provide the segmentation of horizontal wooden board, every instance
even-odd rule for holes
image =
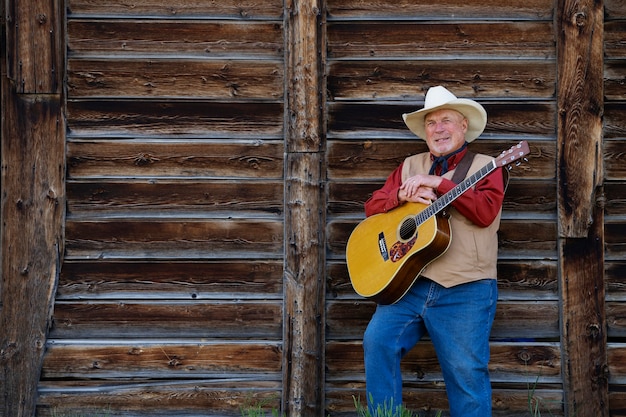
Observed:
[[[406,157],[418,153],[428,151],[425,142],[414,137],[414,140],[373,140],[361,139],[357,141],[339,140],[332,140],[327,143],[327,171],[330,182],[342,179],[357,181],[368,179],[380,181],[377,188],[381,187],[389,174],[401,164]],[[556,179],[555,161],[556,153],[556,143],[552,141],[528,140],[530,148],[530,154],[526,156],[527,162],[523,161],[519,166],[513,166],[510,175],[514,182],[520,179]],[[473,151],[497,157],[501,152],[507,150],[524,138],[506,140],[477,140],[468,147]]]
[[[255,406],[262,404],[269,409],[280,409],[281,387],[280,381],[262,381],[257,377],[248,379],[238,378],[201,379],[182,381],[169,380],[145,381],[139,380],[126,383],[122,381],[107,381],[88,384],[83,381],[71,382],[64,384],[57,382],[40,384],[37,412],[38,417],[57,417],[61,415],[89,415],[95,417],[115,416],[120,417],[195,417],[205,415],[209,409],[212,416],[241,416],[241,406]]]
[[[517,385],[492,383],[492,417],[526,417],[530,415],[563,416],[563,392],[559,385],[553,384],[525,384]],[[445,387],[439,383],[416,384],[407,382],[404,386],[403,395],[404,405],[410,410],[414,411],[420,417],[440,417],[439,410],[448,410],[449,408]],[[328,383],[327,387],[326,400],[326,412],[333,417],[353,417],[355,413],[355,399],[360,400],[361,404],[365,404],[365,384],[353,383]],[[530,414],[534,412],[542,414]],[[531,412],[530,406],[534,407]]]
[[[129,3],[123,0],[69,0],[67,13],[70,19],[77,15],[116,16],[155,16],[173,18],[200,17],[222,17],[248,19],[279,19],[283,11],[283,2],[279,0],[232,0],[208,1],[200,0],[178,0],[174,2],[163,0],[145,0],[135,3]]]
[[[212,259],[249,257],[254,258],[260,254],[282,257],[284,227],[282,221],[262,219],[251,220],[201,219],[164,219],[160,218],[140,219],[93,220],[89,221],[67,220],[66,225],[66,257],[71,258],[97,259],[104,258],[166,258],[191,259],[195,258]]]
[[[604,54],[607,59],[626,59],[626,53],[623,42],[626,37],[626,26],[624,22],[626,19],[626,12],[621,17],[622,21],[607,21],[604,25]]]
[[[102,216],[115,217],[134,215],[141,215],[145,216],[156,215],[212,217],[271,217],[280,218],[283,214],[284,186],[282,181],[274,180],[247,181],[241,180],[198,180],[194,179],[168,180],[151,179],[143,182],[118,180],[71,181],[66,183],[67,191],[67,215],[72,218],[90,218]],[[238,168],[232,167],[232,174],[243,174]],[[216,170],[219,164],[215,164]]]
[[[470,2],[457,0],[445,0],[434,3],[430,2],[417,2],[410,0],[398,0],[393,2],[377,0],[328,0],[327,6],[330,19],[360,19],[364,20],[376,18],[405,19],[411,18],[418,19],[481,19],[496,18],[504,20],[515,19],[552,20],[553,8],[552,3],[541,0],[533,0],[522,2],[495,2],[491,0],[474,0]]]
[[[626,302],[626,280],[623,279],[626,275],[626,261],[619,259],[613,260],[605,260],[605,275],[606,295],[606,299],[612,301],[619,301]]]
[[[556,63],[552,60],[428,60],[424,61],[412,60],[380,60],[330,61],[327,67],[327,88],[330,100],[405,99],[422,99],[429,87],[436,85],[449,85],[457,96],[474,96],[478,94],[483,98],[549,99],[554,97],[556,78]]]
[[[626,19],[626,3],[622,0],[604,0],[604,6],[605,20],[609,21],[617,19]]]
[[[603,141],[603,152],[604,174],[606,180],[623,182],[626,181],[626,147],[624,144],[624,138],[626,138],[626,130],[624,130],[624,137],[622,138],[608,139]],[[607,204],[611,205],[613,202],[607,200]],[[623,108],[626,112],[626,107]],[[624,120],[626,123],[626,116]]]
[[[614,341],[613,338],[617,338],[620,342],[626,335],[626,302],[618,301],[609,301],[605,303],[606,310],[607,332],[610,342]]]
[[[559,340],[559,308],[557,300],[539,301],[499,301],[497,308],[496,316],[491,335],[493,341],[502,341],[511,339],[538,340]],[[364,300],[337,300],[327,302],[327,308],[326,312],[327,326],[326,332],[327,340],[361,340],[366,327],[375,309],[375,303]]]
[[[147,101],[112,99],[97,99],[92,100],[69,100],[67,104],[67,123],[70,136],[89,135],[111,137],[118,135],[145,136],[197,135],[203,137],[224,137],[257,139],[277,138],[282,137],[284,119],[282,103],[272,102],[226,102],[179,100]]]
[[[531,222],[524,219],[502,219],[499,232],[499,239],[500,257],[510,259],[530,258],[537,259],[556,259],[557,243],[557,227],[555,219],[538,219]],[[327,227],[327,243],[330,258],[340,258],[345,256],[345,246],[352,231],[358,222],[354,220],[331,220]]]
[[[132,178],[143,177],[151,179],[185,177],[197,186],[199,179],[221,177],[243,179],[283,179],[284,147],[283,141],[249,140],[185,140],[168,138],[161,140],[122,140],[110,139],[72,140],[67,143],[67,159],[68,179],[99,178],[123,178],[127,181]]]
[[[283,261],[279,259],[275,260],[260,260],[246,259],[224,260],[217,259],[212,261],[202,260],[189,262],[176,260],[157,262],[138,261],[134,262],[92,260],[75,262],[71,261],[64,262],[59,279],[56,297],[58,301],[107,299],[118,300],[169,300],[173,299],[194,300],[219,299],[271,299],[282,300],[283,282]]]
[[[122,300],[108,301],[57,301],[54,308],[53,321],[50,337],[54,339],[77,339],[128,338],[132,339],[151,338],[202,338],[214,340],[224,338],[275,340],[282,340],[282,300],[264,301],[260,300],[190,301],[171,300],[157,301]]]
[[[121,56],[136,57],[140,56],[161,57],[169,56],[178,58],[191,57],[221,57],[228,56],[282,59],[284,52],[282,20],[273,22],[249,21],[242,22],[234,21],[162,20],[142,19],[133,20],[89,19],[72,19],[67,22],[68,41],[67,39],[68,57],[84,56]]]
[[[614,219],[606,218],[604,229],[605,245],[605,255],[609,260],[614,259],[620,260],[625,258],[626,254],[626,241],[623,236],[626,236],[626,220],[622,219]]]
[[[626,344],[622,343],[608,343],[607,346],[608,370],[609,384],[619,384],[621,385],[626,384]]]
[[[328,139],[352,138],[362,140],[393,137],[400,138],[415,139],[415,135],[410,132],[403,121],[402,114],[414,111],[423,106],[416,104],[388,102],[384,103],[352,102],[333,102],[328,104]],[[506,103],[484,102],[478,98],[488,114],[488,118],[484,137],[493,136],[510,137],[512,141],[533,138],[554,140],[556,129],[556,108],[553,102],[536,102]]]
[[[554,59],[556,54],[554,29],[552,21],[521,21],[467,22],[463,21],[449,22],[430,21],[406,22],[399,18],[391,24],[386,21],[360,22],[340,22],[328,21],[328,44],[327,51],[329,59],[365,58],[370,59],[374,57],[398,58],[417,57],[423,59],[427,57],[444,59],[475,58],[498,58],[518,59],[523,58]]]
[[[514,342],[508,343],[492,342],[489,368],[492,382],[514,382],[523,383],[545,382],[560,383],[561,363],[559,343],[534,343]],[[363,348],[360,342],[350,341],[348,342],[331,342],[326,345],[327,380],[364,381],[365,376],[363,370]],[[434,347],[431,342],[426,340],[420,342],[406,354],[401,363],[403,382],[429,382],[444,381]]]
[[[613,417],[626,417],[626,392],[622,391],[619,386],[612,386],[609,392],[609,403],[610,415]]]
[[[619,139],[621,142],[626,136],[626,102],[606,102],[604,106],[603,125],[603,135],[604,139]],[[606,165],[607,175],[617,167],[609,165],[615,161],[605,152],[604,160]],[[606,140],[605,143],[610,144],[611,141]],[[626,176],[620,173],[622,178]],[[623,147],[620,142],[617,144]],[[623,154],[619,156],[623,158]]]
[[[249,60],[196,60],[174,59],[118,59],[103,58],[99,59],[69,59],[67,69],[67,79],[68,96],[73,98],[98,97],[177,97],[238,100],[239,99],[282,99],[284,92],[284,65],[281,61]]]
[[[532,261],[514,260],[499,260],[498,265],[498,291],[500,300],[558,300],[558,289],[557,266],[555,261],[536,260]],[[327,295],[329,299],[345,299],[364,300],[352,289],[346,264],[340,261],[332,261],[327,264],[327,279],[326,283]]]
[[[605,60],[604,65],[604,95],[606,101],[626,101],[626,82],[624,82],[624,74],[626,74],[626,52],[625,56],[620,59],[609,60]],[[626,36],[626,28],[623,36]]]
[[[617,216],[623,219],[626,214],[626,188],[625,181],[605,181],[604,186],[604,205],[605,215],[608,217]],[[611,165],[618,169],[618,164]],[[605,146],[609,145],[605,141]],[[621,156],[617,155],[615,156],[618,158]]]
[[[162,379],[189,378],[250,378],[254,376],[259,380],[281,381],[281,365],[282,355],[281,342],[213,342],[180,340],[176,343],[150,342],[139,342],[131,344],[120,344],[113,341],[104,341],[98,344],[65,343],[61,341],[48,343],[44,359],[41,378],[45,380],[64,378],[81,380],[88,379],[116,379],[139,378]]]
[[[507,188],[503,205],[504,217],[553,217],[556,209],[556,185],[554,180],[527,180],[523,178],[514,178],[518,173],[516,168],[510,172],[511,179]],[[374,191],[382,187],[383,181],[361,182],[347,181],[333,181],[328,184],[328,194],[327,213],[332,216],[339,216],[364,217],[364,204],[371,196]],[[534,166],[534,161],[527,164],[532,172]],[[526,172],[521,172],[520,175],[526,175]]]

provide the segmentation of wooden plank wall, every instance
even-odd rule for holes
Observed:
[[[74,411],[133,416],[236,415],[246,402],[264,401],[272,407],[280,407],[282,385],[283,243],[284,147],[283,142],[284,80],[283,1],[144,1],[140,2],[73,0],[67,1],[67,196],[66,251],[40,385],[39,416]]]
[[[620,417],[626,416],[626,394],[623,389],[626,384],[626,321],[626,289],[624,285],[626,274],[626,248],[624,236],[626,235],[626,145],[626,47],[624,43],[626,36],[626,3],[622,1],[605,1],[604,52],[604,169],[604,202],[605,264],[606,311],[608,331],[608,353],[609,401],[611,416]]]
[[[282,0],[205,2],[196,0],[139,2],[67,0],[67,195],[66,250],[39,389],[38,416],[50,416],[59,411],[101,411],[118,416],[235,416],[241,406],[260,399],[277,408],[283,399],[283,300],[285,196],[285,82],[283,4]],[[492,336],[492,377],[494,388],[494,416],[527,416],[529,391],[543,414],[564,415],[559,319],[556,188],[556,38],[554,2],[543,0],[511,2],[445,0],[432,4],[411,1],[327,0],[324,66],[326,84],[326,271],[325,352],[324,373],[324,416],[354,415],[353,396],[365,396],[361,338],[374,305],[357,297],[349,285],[344,256],[345,243],[354,225],[363,218],[363,202],[405,156],[426,149],[404,126],[400,114],[421,107],[426,88],[443,83],[460,96],[476,98],[490,114],[487,129],[472,149],[494,155],[523,139],[532,145],[529,161],[513,169],[504,208],[499,265],[500,300]],[[623,151],[626,102],[624,89],[626,8],[620,0],[606,0],[605,5],[605,207],[607,310],[612,415],[626,415],[624,352],[624,226],[626,222]],[[431,345],[427,341],[412,351],[403,363],[407,405],[429,417],[447,406],[440,371]]]
[[[415,139],[402,122],[401,114],[423,106],[423,95],[429,86],[444,84],[459,96],[475,98],[484,104],[489,116],[486,132],[472,145],[476,151],[494,155],[524,139],[530,143],[532,153],[527,163],[513,169],[505,203],[500,237],[499,278],[499,305],[492,335],[492,380],[494,388],[494,416],[528,416],[528,397],[532,390],[543,414],[562,415],[562,397],[557,268],[556,178],[555,173],[556,67],[554,5],[545,1],[507,2],[479,1],[466,2],[450,1],[431,3],[408,1],[328,0],[328,182],[329,204],[328,227],[327,380],[327,409],[338,416],[353,411],[352,394],[365,399],[361,342],[362,334],[375,305],[357,298],[351,289],[344,262],[344,245],[353,226],[363,218],[363,204],[373,190],[381,186],[387,174],[409,155],[425,149],[424,143]],[[402,365],[407,406],[430,415],[448,407],[440,371],[431,343],[423,343],[409,353]]]

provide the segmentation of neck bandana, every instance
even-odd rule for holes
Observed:
[[[441,171],[440,175],[444,175],[449,169],[448,164],[448,159],[454,155],[464,150],[467,146],[467,142],[465,142],[462,147],[455,151],[449,154],[444,156],[434,157],[433,163],[429,172],[429,176],[435,174],[437,166],[441,164]]]

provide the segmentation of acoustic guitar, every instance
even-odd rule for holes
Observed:
[[[444,209],[478,182],[499,167],[504,167],[522,158],[529,153],[529,145],[525,140],[501,154],[479,170],[461,182],[451,190],[438,198],[429,205],[417,203],[406,203],[388,212],[370,216],[358,224],[351,234],[347,243],[346,252],[348,271],[353,288],[360,295],[382,304],[393,304],[403,297],[427,265],[442,255],[448,249],[451,239],[449,221]]]

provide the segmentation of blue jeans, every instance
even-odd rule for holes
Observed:
[[[489,338],[497,304],[497,284],[495,279],[487,279],[447,288],[427,279],[420,278],[400,301],[391,305],[378,305],[364,335],[363,344],[365,359],[366,387],[368,404],[372,413],[379,406],[393,404],[393,408],[402,403],[402,378],[400,364],[402,357],[428,332],[434,346],[442,371],[449,403],[451,417],[491,417],[491,388],[488,369],[489,353]]]

